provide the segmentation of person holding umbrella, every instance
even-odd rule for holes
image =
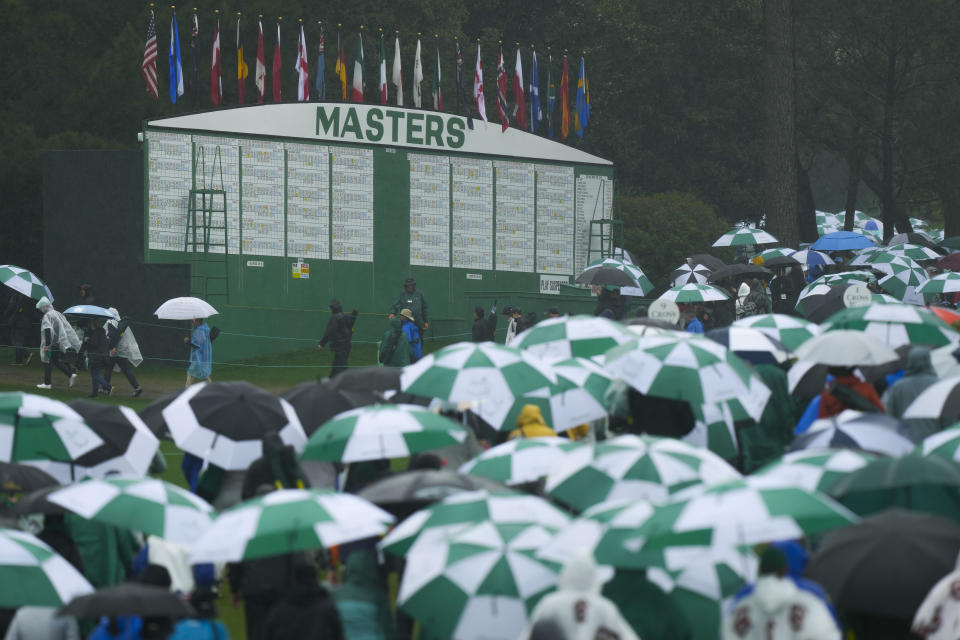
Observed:
[[[111,364],[110,348],[108,344],[107,335],[103,325],[103,320],[99,318],[90,318],[83,342],[88,360],[92,387],[90,397],[98,397],[101,388],[106,395],[112,395],[113,387],[102,375]]]
[[[56,366],[68,377],[69,387],[73,387],[76,380],[77,374],[69,363],[61,359],[70,351],[77,351],[80,347],[80,340],[73,328],[62,314],[55,310],[47,296],[42,296],[35,307],[44,314],[41,323],[41,360],[45,363],[43,384],[37,384],[37,388],[47,390],[52,389],[51,378],[52,366]]]
[[[203,381],[211,382],[212,364],[212,344],[209,327],[204,318],[196,318],[191,321],[193,330],[191,337],[185,337],[183,341],[191,346],[190,363],[186,378],[186,387],[190,387],[194,382]]]

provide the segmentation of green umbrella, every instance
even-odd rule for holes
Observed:
[[[960,521],[960,464],[937,456],[908,455],[898,458],[882,458],[874,461],[837,482],[829,491],[830,495],[859,515],[864,516],[897,507],[930,513]]]
[[[545,319],[515,337],[509,346],[521,349],[537,358],[551,363],[576,357],[591,358],[601,355],[612,347],[630,340],[634,337],[623,324],[601,317],[580,315]]]
[[[301,457],[305,460],[318,460],[347,463],[370,460],[401,458],[423,451],[459,444],[467,438],[467,432],[463,427],[450,419],[419,406],[386,404],[362,407],[341,413],[319,427],[310,438]]]
[[[20,267],[13,265],[6,264],[0,266],[0,282],[10,288],[32,299],[38,300],[42,297],[47,297],[49,301],[53,302],[54,296],[48,287],[36,275],[29,271]]]
[[[960,422],[927,437],[921,442],[917,446],[913,453],[916,455],[940,457],[951,461],[960,462]]]
[[[714,242],[712,246],[739,246],[769,244],[773,244],[779,242],[776,238],[764,230],[747,226],[743,226],[732,230],[724,234]]]
[[[789,248],[779,247],[775,247],[763,251],[756,256],[760,258],[765,262],[777,257],[788,257],[795,253],[795,250]]]
[[[659,297],[658,300],[666,300],[678,303],[707,302],[720,301],[729,299],[729,296],[722,290],[712,285],[696,283],[688,283],[681,285],[672,287]]]
[[[796,487],[811,491],[826,492],[842,479],[877,459],[877,456],[862,451],[851,449],[829,449],[825,450],[803,450],[791,452],[757,470],[749,477],[748,482],[756,486],[769,486]]]
[[[917,292],[925,295],[945,293],[951,293],[960,291],[960,273],[952,272],[944,272],[930,278],[917,288]]]
[[[485,451],[459,468],[459,473],[481,476],[508,485],[523,484],[536,481],[547,476],[551,469],[560,464],[569,452],[584,446],[561,437],[540,437],[538,438],[515,438]]]
[[[743,326],[756,329],[779,341],[792,351],[796,349],[799,345],[820,333],[819,325],[799,317],[782,314],[774,314],[770,313],[745,317],[734,322],[732,326]]]
[[[0,607],[13,609],[22,606],[60,607],[78,596],[93,592],[93,587],[74,567],[45,543],[27,532],[9,529],[0,529],[0,571],[3,575],[0,585]]]
[[[906,243],[899,243],[886,247],[883,251],[888,254],[904,256],[917,261],[938,259],[943,256],[929,248],[918,244]]]
[[[603,258],[592,262],[586,266],[584,270],[576,279],[577,284],[608,285],[638,288],[645,295],[654,289],[653,284],[639,267],[629,262],[616,258]]]
[[[611,374],[593,361],[582,358],[573,358],[553,363],[551,368],[557,378],[557,385],[527,394],[522,399],[529,399],[540,407],[546,423],[559,433],[586,423],[606,418],[609,414],[607,406],[607,396],[615,381]]]
[[[848,308],[837,312],[831,316],[821,325],[824,332],[839,330],[855,330],[869,334],[893,348],[911,344],[939,347],[955,342],[958,334],[949,326],[928,309],[911,305],[871,304],[866,306]]]

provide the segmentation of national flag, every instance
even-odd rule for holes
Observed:
[[[579,75],[576,96],[574,118],[574,131],[579,138],[583,138],[584,132],[589,120],[590,103],[589,100],[589,86],[585,70],[585,62],[583,57],[581,57]]]
[[[526,129],[527,125],[526,103],[525,99],[523,83],[523,75],[520,48],[518,47],[516,55],[515,71],[513,81],[513,89],[515,105],[515,119],[517,126],[521,129]]]
[[[317,96],[318,100],[323,101],[326,99],[325,90],[325,35],[321,24],[319,39],[316,78],[315,84],[317,91]]]
[[[362,39],[362,33],[358,33],[357,48],[355,59],[351,97],[351,101],[356,102],[363,102],[363,73],[364,59]]]
[[[458,92],[457,96],[459,109],[467,118],[468,128],[473,129],[473,122],[469,103],[466,98],[465,89],[465,80],[463,70],[463,63],[462,52],[459,44],[459,40],[455,40],[456,66],[456,76]]]
[[[243,49],[240,25],[241,17],[237,17],[237,69],[238,91],[238,104],[243,105],[245,100],[245,80],[248,75],[248,67],[244,59]]]
[[[422,108],[422,89],[423,75],[421,59],[421,43],[418,37],[415,53],[413,80],[413,99],[415,108]]]
[[[171,21],[171,42],[168,56],[170,84],[170,94],[171,102],[175,104],[178,97],[184,95],[184,85],[182,71],[181,52],[180,48],[178,30],[175,13],[173,13]]]
[[[262,21],[258,21],[258,36],[255,75],[255,84],[257,91],[258,103],[263,103],[265,92],[265,78],[266,74],[264,45]]]
[[[341,87],[341,100],[346,101],[347,99],[347,88],[345,58],[344,49],[341,40],[339,28],[338,30],[337,38],[338,50],[338,55],[335,66],[335,73],[339,79]]]
[[[275,103],[282,102],[282,60],[280,44],[280,25],[278,21],[276,28],[276,36],[275,45],[273,53],[272,66],[272,96]]]
[[[392,82],[395,86],[396,102],[396,106],[403,106],[404,97],[403,94],[402,69],[399,38],[398,34],[395,39],[395,49],[392,67]]]
[[[479,42],[475,70],[475,76],[473,90],[473,96],[476,102],[478,113],[486,124],[487,118],[485,110],[485,101],[483,85],[483,78],[480,47]]]
[[[439,47],[437,47],[436,50],[435,65],[435,69],[432,94],[434,111],[443,111],[443,101],[441,85],[441,73]]]
[[[547,97],[547,101],[548,111],[547,115],[548,129],[548,136],[553,139],[554,136],[553,123],[553,116],[555,108],[555,86],[552,80],[552,75],[551,71],[552,65],[552,55],[548,56],[547,79],[548,92]]]
[[[215,23],[212,47],[211,62],[210,91],[210,95],[211,101],[214,106],[220,106],[223,98],[221,76],[221,53],[219,29],[219,17]]]
[[[568,57],[564,54],[563,59],[562,72],[559,93],[561,116],[561,139],[565,139],[569,136],[570,122],[569,93],[569,80]]]
[[[191,47],[192,66],[190,87],[194,105],[199,103],[199,92],[200,88],[199,79],[199,26],[197,13],[195,11],[192,18]]]
[[[502,132],[505,132],[510,125],[507,113],[506,84],[506,77],[502,50],[501,46],[498,53],[497,68],[497,108],[498,116],[502,126]]]
[[[299,102],[309,101],[309,79],[307,51],[304,28],[302,24],[300,26],[300,34],[299,38],[297,59],[295,65],[295,69],[298,73],[297,96]]]
[[[145,81],[146,87],[146,91],[151,94],[154,98],[158,98],[157,62],[158,54],[158,47],[155,17],[153,9],[150,9],[150,13],[147,26],[146,40],[143,54],[143,58],[141,68],[141,73]]]
[[[530,132],[534,132],[538,129],[543,117],[539,97],[539,80],[537,59],[535,49],[532,53],[530,80],[528,89],[529,105],[530,114],[529,127]]]
[[[380,38],[379,74],[379,88],[380,104],[386,105],[388,100],[387,89],[385,46],[384,37],[381,31]]]

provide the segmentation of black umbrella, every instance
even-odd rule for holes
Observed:
[[[358,407],[371,405],[383,402],[383,396],[372,390],[355,390],[345,393],[334,388],[330,382],[336,378],[302,382],[280,395],[293,406],[307,435],[311,435],[323,424],[338,414]]]
[[[772,276],[772,272],[764,267],[753,264],[731,264],[715,270],[711,274],[708,279],[709,283],[717,282],[732,279],[749,277],[768,278]]]
[[[29,465],[16,463],[0,462],[0,491],[7,493],[17,493],[28,492],[47,487],[56,487],[60,484],[54,477],[41,470]]]
[[[196,612],[191,605],[183,601],[178,595],[163,587],[137,583],[123,583],[99,590],[93,593],[75,598],[57,613],[62,616],[68,615],[80,618],[98,618],[104,616],[136,615],[136,616],[174,619],[196,617]]]
[[[142,476],[146,474],[159,445],[158,439],[137,414],[128,407],[100,403],[84,399],[69,402],[69,406],[82,416],[91,429],[103,440],[103,444],[76,459],[75,464],[87,468],[90,476],[101,477],[111,472],[126,475]]]
[[[960,547],[960,528],[947,518],[898,509],[892,509],[867,518],[858,524],[835,530],[827,534],[813,555],[806,569],[806,575],[823,585],[838,608],[851,612],[910,621],[929,590],[941,578],[954,569]]]
[[[183,392],[183,390],[177,390],[163,395],[141,410],[138,415],[158,438],[170,440],[172,439],[166,422],[162,413],[165,408]]]
[[[765,261],[763,266],[769,268],[784,268],[798,266],[801,264],[799,261],[789,256],[778,256]]]
[[[827,285],[831,288],[823,293],[808,295],[799,300],[797,304],[797,310],[808,320],[818,323],[822,323],[834,313],[843,309],[847,308],[843,298],[845,290],[851,286],[857,285],[864,286],[864,282],[840,282],[842,283]]]
[[[942,254],[947,253],[943,248],[924,235],[916,232],[910,232],[897,234],[891,237],[887,244],[889,246],[900,244],[913,244],[923,246]]]
[[[720,259],[708,254],[697,254],[688,257],[688,263],[695,265],[699,264],[705,266],[711,271],[715,271],[727,265]]]
[[[484,489],[490,491],[509,491],[508,487],[483,477],[466,475],[444,470],[416,470],[389,476],[365,487],[357,495],[402,518],[433,503],[457,493]]]
[[[587,269],[575,279],[577,284],[592,285],[609,285],[614,286],[637,287],[638,283],[637,279],[625,271],[612,267],[596,267]]]
[[[16,502],[9,507],[8,512],[14,515],[45,514],[50,514],[65,513],[66,509],[59,505],[47,500],[48,495],[62,488],[59,484],[34,490],[19,497]]]

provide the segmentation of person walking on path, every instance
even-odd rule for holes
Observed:
[[[404,308],[400,313],[402,331],[406,336],[411,348],[411,362],[417,362],[422,356],[422,342],[421,335],[416,323],[414,315],[410,309]]]
[[[111,364],[110,350],[106,332],[101,319],[90,319],[83,341],[89,364],[89,370],[91,378],[91,390],[90,397],[97,397],[101,389],[107,396],[112,395],[113,387],[103,376],[106,370]]]
[[[472,341],[477,342],[494,341],[495,333],[498,318],[496,314],[496,304],[491,309],[489,316],[485,318],[484,310],[482,306],[476,306],[474,310],[474,322],[472,328]]]
[[[400,317],[394,316],[388,320],[389,325],[382,337],[379,353],[379,362],[385,366],[402,367],[411,363],[412,353],[408,340],[402,329]]]
[[[193,328],[192,337],[184,337],[184,342],[190,345],[190,362],[186,378],[186,387],[191,386],[194,382],[201,381],[211,382],[212,364],[212,345],[209,326],[202,317],[191,321]]]
[[[133,390],[133,397],[141,396],[142,389],[134,373],[134,368],[138,366],[143,360],[138,344],[126,318],[119,320],[120,314],[114,307],[107,309],[114,314],[117,319],[108,320],[105,325],[111,360],[104,377],[106,381],[110,384],[114,366],[118,367],[130,384]]]
[[[428,307],[426,299],[420,291],[416,290],[416,282],[412,277],[408,277],[404,283],[404,290],[394,303],[390,311],[389,318],[391,319],[400,314],[401,309],[409,309],[413,315],[422,336],[429,328],[428,315]]]
[[[357,310],[353,309],[350,315],[345,314],[339,299],[334,298],[330,301],[329,308],[331,313],[324,334],[319,343],[317,349],[322,351],[329,343],[334,355],[333,362],[329,376],[331,379],[348,368],[348,360],[352,345],[352,335],[358,314]]]
[[[12,364],[25,366],[29,364],[32,359],[33,355],[25,346],[27,337],[31,324],[31,312],[29,298],[18,292],[14,291],[9,299],[4,316],[9,329],[10,344],[15,348],[15,358]]]
[[[41,360],[45,363],[43,384],[37,384],[37,388],[48,390],[52,388],[51,379],[52,366],[56,366],[69,378],[69,386],[73,387],[77,377],[77,373],[69,363],[69,352],[77,352],[80,347],[80,340],[75,331],[63,315],[54,309],[48,298],[44,296],[36,303],[36,308],[44,314],[41,323]]]

